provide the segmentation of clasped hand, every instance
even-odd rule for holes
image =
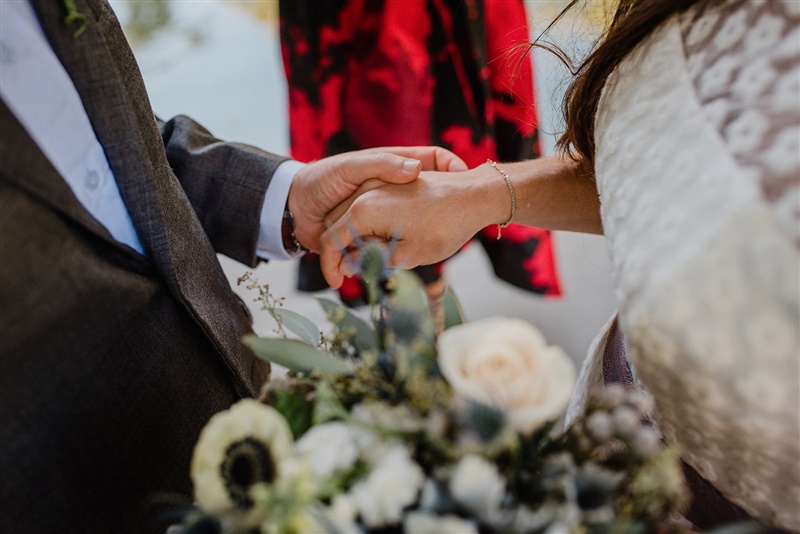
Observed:
[[[399,240],[390,261],[393,265],[410,267],[424,263],[432,263],[450,256],[475,233],[475,229],[461,223],[467,217],[459,207],[458,193],[453,199],[453,177],[467,170],[466,163],[451,152],[440,147],[390,147],[364,150],[340,154],[309,164],[298,172],[291,187],[287,203],[295,218],[295,235],[300,243],[321,255],[323,273],[331,286],[338,289],[345,275],[353,274],[342,253],[359,235],[367,239],[391,240],[394,236]],[[422,244],[411,236],[427,233],[427,237],[435,237],[438,230],[444,239],[425,239],[424,250],[413,250],[415,244],[419,249]],[[463,228],[466,236],[445,235],[444,229]],[[442,200],[448,200],[449,210],[437,209]],[[449,219],[436,225],[434,218]]]
[[[354,273],[343,253],[359,238],[387,241],[397,239],[389,260],[391,266],[407,268],[438,262],[452,255],[482,228],[508,221],[512,204],[517,207],[514,219],[515,223],[547,229],[603,234],[598,195],[591,164],[567,155],[542,158],[504,165],[515,181],[516,201],[496,172],[487,163],[469,170],[462,160],[445,149],[432,147],[376,149],[335,156],[308,166],[295,179],[298,193],[288,201],[307,210],[293,209],[294,214],[303,213],[297,236],[303,244],[320,253],[322,272],[332,288],[340,287],[344,276]]]

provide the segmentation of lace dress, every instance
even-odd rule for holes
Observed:
[[[593,344],[568,414],[568,421],[581,412],[588,392],[608,382],[608,353],[614,351],[616,325],[623,332],[633,380],[653,394],[654,417],[665,439],[680,444],[686,461],[727,498],[751,514],[781,528],[800,529],[800,2],[793,0],[734,0],[703,9],[697,8],[665,23],[620,64],[604,89],[596,121],[596,171],[604,228],[614,268],[619,312]]]

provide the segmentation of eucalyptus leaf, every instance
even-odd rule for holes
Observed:
[[[445,330],[451,327],[460,325],[465,322],[462,309],[460,304],[451,288],[447,286],[443,294],[442,305],[444,308],[444,328]]]
[[[320,371],[341,374],[353,374],[353,367],[346,362],[330,354],[299,340],[293,340],[278,338],[266,338],[250,335],[244,338],[244,343],[252,349],[259,358],[269,361],[295,371],[302,372]]]
[[[321,336],[320,331],[313,322],[300,314],[289,310],[275,308],[270,311],[274,318],[279,321],[283,327],[298,335],[305,341],[314,346],[318,346],[320,341]]]
[[[388,286],[390,289],[390,296],[388,300],[388,306],[390,310],[403,310],[420,314],[420,320],[432,322],[432,318],[427,293],[423,284],[419,277],[411,271],[403,270],[396,270],[388,281]]]
[[[377,350],[378,346],[378,341],[376,333],[374,329],[369,323],[346,308],[340,303],[330,299],[319,297],[317,299],[327,314],[334,316],[340,315],[343,318],[336,324],[340,329],[345,328],[353,328],[355,331],[355,335],[351,342],[359,354],[369,350]]]

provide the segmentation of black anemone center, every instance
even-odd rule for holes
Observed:
[[[255,483],[272,483],[275,478],[275,467],[272,456],[267,445],[253,438],[249,437],[231,444],[225,452],[224,459],[220,467],[222,478],[231,500],[240,508],[249,508],[254,504],[249,495],[249,490]]]

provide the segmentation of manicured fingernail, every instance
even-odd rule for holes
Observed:
[[[403,170],[407,172],[409,172],[416,168],[420,163],[420,161],[418,160],[408,159],[410,160],[405,160],[403,164]]]

